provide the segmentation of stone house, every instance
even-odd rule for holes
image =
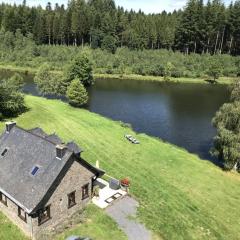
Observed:
[[[46,231],[53,228],[69,218],[73,214],[81,209],[91,200],[93,183],[96,178],[104,174],[104,172],[92,166],[81,158],[81,154],[82,150],[73,142],[63,144],[60,138],[56,134],[48,135],[41,129],[37,128],[30,130],[25,130],[19,127],[13,121],[6,124],[6,129],[0,137],[0,210],[12,220],[16,225],[22,229],[25,234],[33,239],[38,239],[41,234]]]

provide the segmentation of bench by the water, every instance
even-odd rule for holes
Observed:
[[[140,142],[132,136],[130,135],[125,135],[125,139],[126,137],[131,143],[136,144],[140,144]]]

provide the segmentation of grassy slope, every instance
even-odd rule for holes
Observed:
[[[98,73],[94,74],[94,78],[112,79],[133,80],[144,81],[161,82],[165,81],[163,77],[157,76],[145,76],[133,74],[126,75],[112,74],[97,74]],[[0,70],[7,70],[17,72],[35,74],[37,71],[37,69],[8,65],[0,63]],[[196,83],[201,84],[205,83],[206,84],[210,84],[202,78],[185,78],[181,77],[183,78],[171,78],[170,82],[181,83]],[[234,80],[236,78],[226,77],[221,77],[218,81],[217,80],[218,84],[231,84]]]
[[[77,224],[79,225],[74,226],[70,229],[66,229],[63,233],[53,238],[56,240],[65,240],[69,236],[73,235],[84,236],[89,236],[96,240],[127,240],[127,238],[123,232],[119,230],[117,224],[100,209],[93,205],[89,205],[85,210],[83,214],[84,218],[83,223]],[[12,224],[10,220],[0,212],[0,239],[3,240],[29,240],[16,226]]]
[[[12,224],[10,220],[8,220],[0,211],[0,239],[3,240],[25,240],[27,239],[24,235],[16,226]]]
[[[100,165],[107,173],[116,177],[123,177],[128,176],[132,181],[131,193],[140,201],[139,218],[151,229],[166,239],[235,239],[239,238],[240,182],[240,177],[236,174],[224,172],[207,161],[201,161],[197,156],[190,154],[184,150],[140,133],[137,137],[142,143],[138,146],[132,145],[122,137],[127,133],[134,134],[131,130],[124,128],[120,124],[85,110],[74,109],[59,101],[27,96],[26,101],[31,110],[17,119],[18,124],[26,128],[31,128],[39,126],[49,133],[56,132],[66,141],[73,139],[84,148],[83,158],[93,163],[100,159]]]
[[[95,206],[93,205],[89,205],[84,213],[85,220],[87,221],[83,224],[79,224],[76,226],[70,229],[65,231],[64,233],[57,236],[55,240],[64,240],[69,236],[73,235],[84,236],[89,236],[94,239],[97,240],[127,240],[127,238],[118,228],[116,223],[101,210]]]

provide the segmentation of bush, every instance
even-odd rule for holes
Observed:
[[[106,69],[106,73],[109,74],[113,74],[113,66],[110,64],[108,64]]]
[[[182,69],[177,69],[175,66],[171,71],[171,77],[175,78],[179,78],[183,76],[183,74],[181,70]]]
[[[152,67],[150,74],[150,75],[157,76],[164,76],[164,66],[161,64],[154,64]]]
[[[53,87],[51,79],[52,77],[50,70],[50,68],[48,64],[45,64],[41,66],[38,71],[34,78],[34,82],[35,82],[40,93],[43,95],[53,94],[54,90],[54,85]]]
[[[170,80],[170,79],[172,72],[172,71],[174,67],[172,63],[170,62],[168,62],[164,68],[164,80],[166,81]]]
[[[64,95],[66,94],[67,86],[66,81],[62,73],[55,73],[50,71],[50,69],[49,65],[45,63],[45,64],[40,67],[37,73],[34,78],[34,82],[35,82],[39,91],[43,96],[50,95]]]
[[[8,81],[8,85],[9,83],[13,89],[17,91],[22,89],[24,84],[24,82],[23,78],[19,73],[15,73]]]
[[[209,80],[211,80],[216,81],[221,75],[222,69],[220,64],[217,60],[213,59],[212,60],[209,64],[208,68],[207,73],[209,77],[214,78]]]

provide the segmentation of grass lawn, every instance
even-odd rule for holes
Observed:
[[[210,162],[199,159],[196,155],[190,154],[185,150],[143,134],[138,134],[137,138],[141,141],[141,145],[133,145],[124,139],[124,134],[135,134],[131,130],[124,127],[121,123],[115,122],[85,110],[72,108],[68,105],[57,100],[50,100],[26,95],[26,103],[31,110],[16,119],[18,125],[27,128],[41,127],[48,133],[57,132],[65,141],[74,140],[85,150],[82,156],[88,161],[94,164],[96,160],[100,160],[100,167],[106,170],[108,174],[120,178],[128,176],[131,180],[131,193],[137,198],[141,205],[139,209],[139,219],[143,222],[154,232],[155,236],[159,236],[165,239],[230,239],[235,240],[240,238],[239,228],[240,224],[240,178],[238,174],[224,172]],[[94,227],[89,224],[93,231],[99,231],[98,227]],[[5,123],[1,123],[2,129]]]
[[[72,235],[85,236],[91,236],[95,240],[128,240],[124,233],[120,230],[115,222],[100,209],[95,206],[91,204],[87,207],[83,213],[83,222],[73,226],[71,229],[66,229],[63,233],[58,235],[54,237],[54,240],[64,240],[68,237]],[[0,240],[30,240],[4,215],[0,211]]]
[[[84,213],[84,218],[86,222],[82,224],[79,224],[70,229],[66,230],[63,234],[61,234],[54,239],[55,240],[64,240],[69,236],[73,235],[82,236],[90,236],[95,240],[127,240],[127,238],[118,228],[116,223],[101,210],[95,206],[93,205],[89,205],[86,209]]]
[[[26,240],[29,238],[26,238],[22,232],[14,225],[11,222],[7,217],[0,212],[0,239],[3,240]]]

